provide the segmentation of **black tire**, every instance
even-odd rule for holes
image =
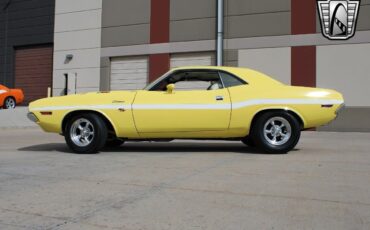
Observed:
[[[73,152],[81,154],[88,153],[98,153],[104,146],[106,142],[108,135],[108,131],[105,123],[102,118],[95,114],[91,113],[86,113],[88,114],[83,114],[77,115],[73,117],[67,122],[64,134],[66,142],[69,147]],[[88,129],[94,133],[92,137],[89,135],[90,140],[84,142],[87,145],[81,146],[82,140],[86,140],[83,138],[78,138],[77,139],[78,135],[73,135],[77,132],[80,132],[80,135],[85,132],[75,127],[80,121],[83,127],[84,122],[81,121],[88,121],[89,125],[85,122],[88,127]]]
[[[12,97],[8,97],[4,100],[3,107],[5,109],[14,109],[16,106],[16,102],[14,98]]]
[[[246,137],[241,140],[243,144],[244,144],[250,147],[256,147],[256,145],[252,138],[248,136]]]
[[[301,132],[301,128],[300,124],[295,117],[287,112],[279,111],[272,112],[267,112],[259,116],[254,123],[252,127],[251,134],[253,140],[257,147],[263,151],[267,153],[272,153],[279,154],[286,153],[292,150],[297,144],[300,138]],[[273,144],[274,140],[274,136],[276,136],[275,139],[275,144]],[[266,132],[272,132],[264,134],[266,129]],[[285,123],[287,125],[282,125]],[[285,135],[284,137],[281,135]],[[276,126],[272,125],[275,124]]]
[[[119,147],[125,143],[125,141],[118,139],[113,139],[111,140],[107,140],[105,146],[107,148],[114,148]]]

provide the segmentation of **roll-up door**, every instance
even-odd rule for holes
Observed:
[[[144,88],[148,82],[148,57],[125,57],[123,58],[111,58],[111,67],[110,90],[135,90]]]
[[[213,53],[184,53],[182,54],[175,54],[171,55],[171,64],[170,62],[171,68],[173,68],[185,66],[208,66],[215,65],[215,57]]]
[[[53,58],[53,45],[43,45],[41,46],[34,46],[18,48],[15,49],[15,88],[19,88],[23,90],[25,96],[24,103],[26,105],[33,101],[38,99],[47,97],[48,87],[52,87]]]

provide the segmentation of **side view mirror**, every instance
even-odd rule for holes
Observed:
[[[166,88],[167,88],[167,92],[170,94],[173,93],[173,92],[175,88],[175,84],[168,84]]]

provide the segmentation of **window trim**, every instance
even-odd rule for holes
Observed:
[[[227,89],[226,88],[224,84],[221,76],[219,72],[220,72],[219,70],[215,69],[181,69],[183,70],[179,70],[171,71],[165,75],[164,75],[163,79],[159,78],[160,79],[162,79],[157,82],[153,82],[156,83],[151,87],[149,89],[145,89],[145,90],[150,91],[156,91],[158,90],[153,90],[153,88],[157,87],[160,83],[175,74],[176,74],[184,72],[209,72],[216,73],[220,79],[221,82],[223,86],[223,89]],[[223,71],[226,73],[228,72]],[[244,80],[243,82],[245,82]],[[207,91],[206,89],[205,91]]]

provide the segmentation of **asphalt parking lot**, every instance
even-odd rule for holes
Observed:
[[[259,153],[237,142],[191,141],[182,141],[167,143],[129,143],[117,149],[107,149],[96,155],[78,155],[70,153],[64,143],[63,137],[52,134],[46,134],[38,129],[21,129],[15,130],[5,129],[0,131],[0,229],[185,229],[347,229],[370,229],[370,134],[350,133],[329,133],[305,132],[296,150],[287,155],[268,155]]]

